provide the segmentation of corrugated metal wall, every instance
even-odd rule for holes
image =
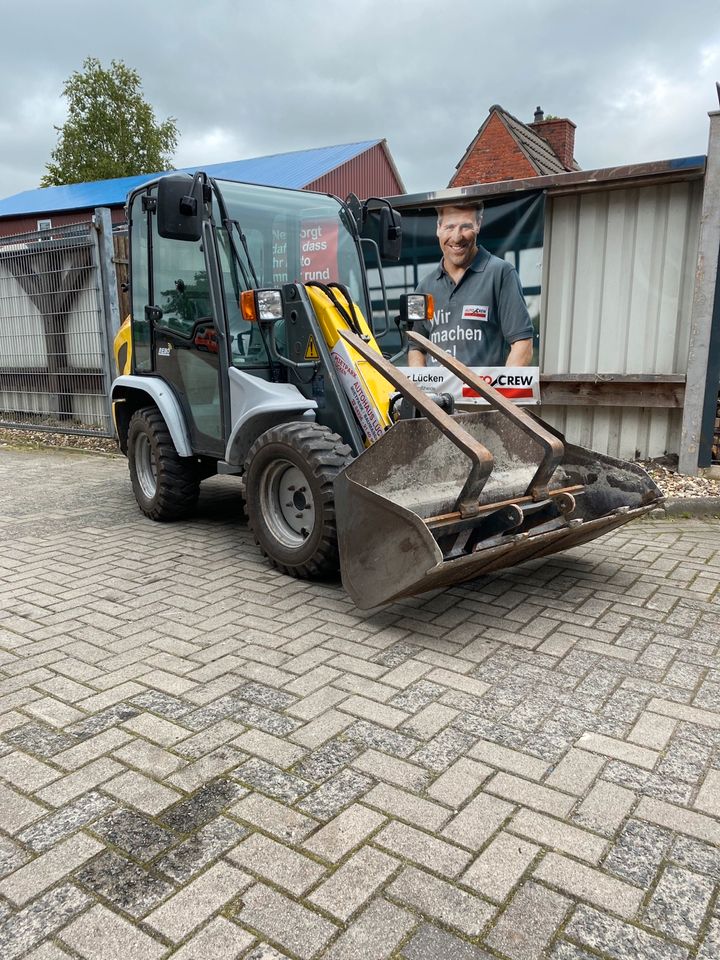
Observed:
[[[547,196],[540,369],[545,374],[686,374],[690,316],[697,256],[703,180],[695,180],[623,189],[607,189],[561,196]],[[652,457],[679,450],[682,411],[658,408],[562,407],[543,406],[542,415],[564,432],[569,440],[621,457]]]

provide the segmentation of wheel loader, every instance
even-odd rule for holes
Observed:
[[[214,474],[237,475],[251,530],[263,554],[279,570],[302,579],[340,576],[356,605],[364,609],[475,578],[492,571],[584,543],[649,511],[663,495],[641,468],[570,444],[553,428],[500,394],[465,366],[411,329],[414,321],[432,318],[431,297],[409,294],[401,299],[401,318],[408,335],[488,403],[477,412],[454,412],[452,398],[424,393],[383,355],[370,322],[371,306],[359,227],[368,206],[327,195],[211,179],[201,173],[166,175],[135,190],[128,197],[131,314],[115,340],[119,375],[112,385],[113,413],[121,450],[127,455],[133,490],[141,511],[154,520],[168,522],[192,512],[202,480]],[[402,227],[398,214],[381,201],[377,263],[399,258]]]

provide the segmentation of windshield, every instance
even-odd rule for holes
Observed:
[[[265,352],[256,334],[241,317],[237,308],[239,292],[252,287],[278,287],[287,282],[338,282],[346,286],[365,316],[369,317],[359,249],[347,223],[347,215],[338,199],[322,194],[217,180],[216,185],[224,201],[229,219],[238,222],[246,238],[247,254],[236,230],[232,237],[241,262],[234,262],[226,231],[221,228],[218,232],[231,337],[235,339],[234,360],[236,364],[265,362]]]

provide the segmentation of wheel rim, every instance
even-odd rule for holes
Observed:
[[[264,469],[260,482],[260,503],[263,519],[273,536],[285,547],[296,548],[302,545],[311,534],[315,524],[315,505],[311,489],[305,474],[292,462],[285,460],[276,460]]]
[[[157,489],[157,466],[155,454],[148,437],[145,433],[139,433],[135,439],[134,448],[134,462],[137,479],[144,496],[149,500],[154,497]]]

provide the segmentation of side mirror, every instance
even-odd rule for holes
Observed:
[[[157,202],[157,227],[160,237],[168,239],[195,241],[199,240],[202,234],[203,186],[201,178],[197,177],[193,178],[186,174],[164,176],[159,182]]]
[[[401,217],[399,213],[388,206],[383,206],[380,211],[380,224],[379,247],[381,260],[398,261],[401,255],[402,241],[402,234]]]

